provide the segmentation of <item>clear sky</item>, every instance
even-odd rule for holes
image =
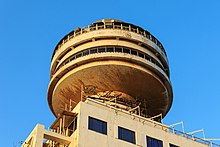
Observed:
[[[0,49],[1,53],[0,64],[0,96],[1,100],[0,115],[0,133],[1,147],[19,147],[19,141],[24,141],[37,123],[41,123],[48,127],[51,125],[55,118],[49,109],[47,102],[47,88],[49,81],[49,72],[51,57],[55,46],[62,37],[73,29],[87,25],[95,21],[105,18],[114,18],[138,25],[149,31],[162,42],[168,55],[171,73],[171,78],[174,94],[174,100],[171,110],[165,118],[164,123],[168,124],[184,121],[186,132],[204,128],[206,137],[209,138],[215,138],[220,137],[220,57],[220,0],[149,0],[107,0],[109,1],[97,0],[89,1],[83,0],[0,0]]]

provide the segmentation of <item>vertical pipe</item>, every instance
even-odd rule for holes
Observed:
[[[62,117],[60,117],[59,132],[59,134],[62,134]]]
[[[63,130],[62,134],[65,135],[66,134],[65,131],[65,115],[63,115],[62,130]]]
[[[81,85],[81,101],[83,101],[83,95],[84,97],[83,91],[84,93],[83,89],[83,85]]]

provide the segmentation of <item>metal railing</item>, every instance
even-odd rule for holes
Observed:
[[[78,28],[67,35],[59,42],[55,49],[54,54],[56,53],[56,52],[60,47],[71,39],[81,34],[83,34],[91,31],[105,29],[118,29],[125,30],[140,34],[141,35],[147,38],[156,44],[161,50],[164,54],[166,57],[166,53],[164,49],[162,44],[151,34],[147,31],[139,27],[136,27],[136,26],[124,23],[121,23],[120,25],[112,23],[108,24],[100,24],[96,23],[96,24],[89,25],[85,27],[82,28]]]
[[[97,103],[106,107],[110,107],[108,108],[113,109],[117,112],[121,111],[120,112],[128,114],[133,116],[135,120],[136,117],[140,122],[142,122],[144,124],[153,126],[154,127],[163,130],[163,131],[171,133],[191,140],[208,146],[213,147],[220,147],[220,145],[215,143],[214,144],[212,140],[203,139],[198,137],[193,136],[195,135],[185,133],[174,129],[174,128],[170,126],[170,127],[164,124],[154,121],[149,118],[146,118],[136,114],[132,113],[128,112],[130,111],[125,111],[125,110],[114,107],[115,106],[108,105],[99,101],[91,99],[92,98],[87,98],[86,100]]]
[[[126,48],[118,46],[101,46],[103,47],[92,48],[81,51],[76,53],[72,55],[66,59],[56,68],[55,73],[62,67],[67,64],[76,59],[80,57],[86,56],[91,54],[107,52],[118,53],[124,53],[134,55],[144,59],[150,62],[156,66],[157,66],[164,71],[167,75],[169,78],[169,72],[168,70],[164,68],[164,66],[155,59],[150,56],[147,54],[143,52],[129,48]]]

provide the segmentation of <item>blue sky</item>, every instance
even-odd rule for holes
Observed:
[[[220,137],[220,119],[219,115],[220,97],[220,63],[219,59],[220,51],[220,9],[220,0],[183,0],[185,1],[171,0],[167,1],[163,0],[138,0],[134,1],[124,0],[111,0],[107,1],[99,0],[89,1],[83,0],[79,1],[69,0],[64,1],[58,0],[39,0],[35,1],[31,0],[0,0],[0,47],[1,55],[0,64],[1,68],[0,72],[1,112],[0,130],[1,146],[7,147],[14,146],[19,147],[18,141],[24,141],[36,124],[41,122],[48,128],[55,119],[50,111],[47,102],[47,88],[49,81],[49,71],[51,58],[53,50],[56,44],[65,34],[78,27],[82,27],[95,21],[105,18],[114,18],[138,25],[149,31],[162,42],[167,52],[171,71],[171,77],[174,93],[174,100],[171,110],[165,118],[163,123],[170,124],[181,121],[184,121],[186,132],[204,128],[206,137],[209,138],[215,138]]]

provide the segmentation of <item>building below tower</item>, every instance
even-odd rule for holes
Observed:
[[[175,130],[171,127],[148,118],[143,117],[139,115],[135,114],[135,109],[128,111],[116,107],[111,104],[104,103],[93,99],[88,98],[84,101],[79,102],[75,108],[71,111],[64,111],[55,121],[50,128],[52,130],[46,130],[43,125],[38,124],[23,144],[22,147],[205,147],[209,146],[214,147],[220,147],[220,146],[204,139],[198,138],[191,134],[184,133],[179,131]]]

